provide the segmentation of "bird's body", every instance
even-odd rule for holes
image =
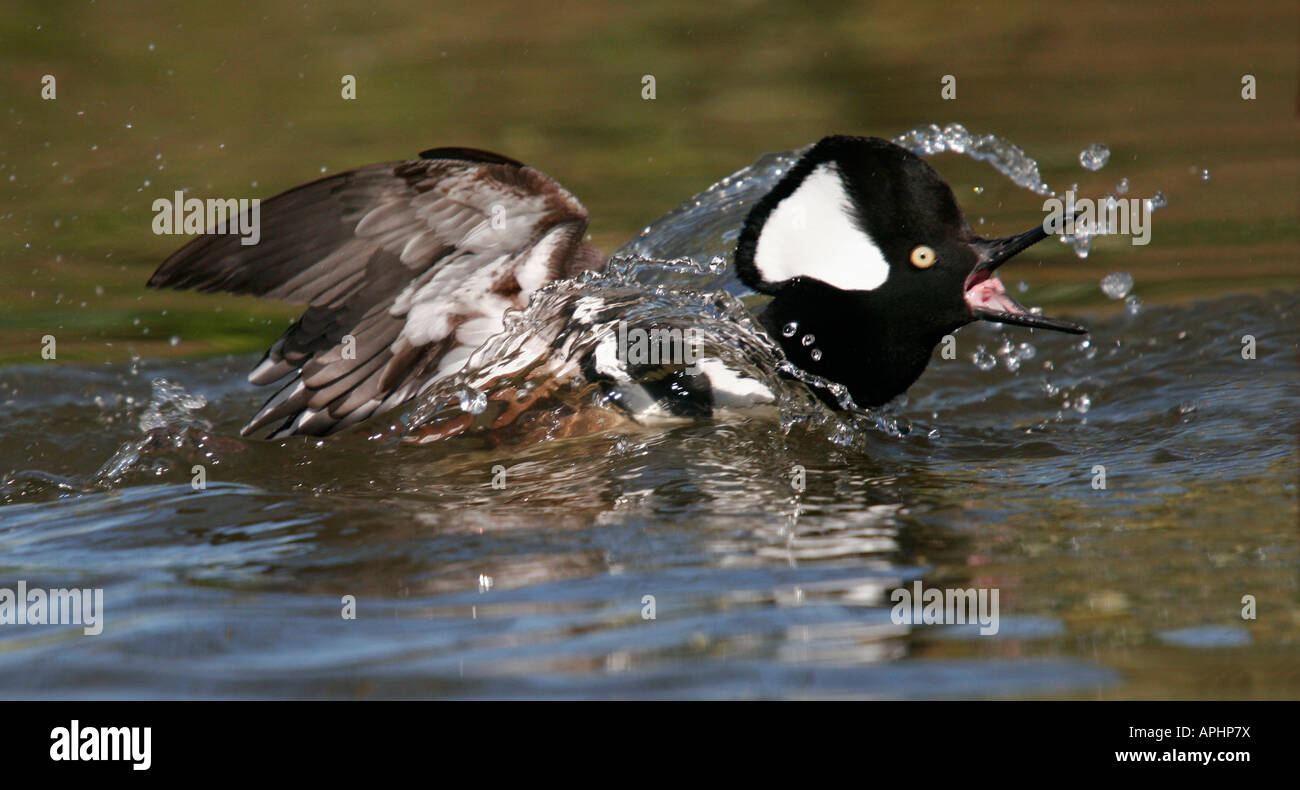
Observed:
[[[540,288],[603,267],[603,256],[584,242],[589,215],[577,199],[544,173],[505,157],[471,149],[445,148],[425,151],[419,159],[362,167],[289,190],[261,205],[260,244],[243,246],[237,237],[207,233],[165,260],[148,285],[257,295],[308,305],[302,317],[275,343],[249,377],[254,384],[280,383],[280,388],[242,430],[246,435],[278,422],[270,437],[331,434],[402,405],[422,391],[460,374],[473,354],[502,332],[507,311],[524,309]],[[798,162],[748,214],[736,248],[735,265],[746,286],[771,297],[755,316],[776,344],[799,369],[845,386],[858,406],[878,406],[905,390],[924,370],[932,349],[944,335],[979,317],[1073,332],[1082,328],[1030,314],[1009,298],[991,271],[1013,254],[1046,235],[1038,229],[999,241],[980,240],[970,229],[947,186],[923,160],[891,143],[873,138],[829,137],[807,150]],[[591,387],[605,407],[562,415],[563,434],[602,430],[626,421],[709,418],[721,410],[769,409],[777,400],[770,387],[704,352],[686,335],[657,327],[628,327],[616,305],[576,293],[552,313],[553,326],[539,328],[507,362],[478,365],[476,382],[492,392],[488,427],[527,435],[533,418],[564,387]],[[556,353],[560,334],[599,325],[619,328],[579,353]],[[422,442],[443,439],[465,430],[475,413],[416,432]],[[842,404],[818,391],[833,409]],[[485,386],[509,379],[509,388]]]

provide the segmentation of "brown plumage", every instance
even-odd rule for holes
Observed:
[[[330,434],[402,404],[429,384],[459,372],[471,352],[499,330],[505,311],[524,308],[532,294],[546,283],[602,266],[603,256],[582,241],[589,220],[585,208],[557,182],[541,172],[505,157],[472,149],[444,148],[423,152],[420,159],[365,166],[291,189],[260,205],[260,244],[243,246],[239,236],[210,233],[196,238],[168,258],[150,278],[149,286],[249,294],[308,306],[304,313],[271,348],[248,378],[257,385],[287,380],[241,431],[246,435],[281,420],[271,437]]]

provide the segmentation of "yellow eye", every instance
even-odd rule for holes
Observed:
[[[922,269],[928,268],[936,262],[936,255],[934,251],[931,247],[924,245],[920,245],[912,250],[910,258],[912,264],[916,267]]]

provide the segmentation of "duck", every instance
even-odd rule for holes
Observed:
[[[306,306],[247,376],[251,384],[279,386],[240,432],[273,439],[334,434],[407,404],[427,389],[461,374],[474,353],[505,330],[507,313],[525,310],[535,294],[553,283],[599,272],[607,265],[604,255],[586,241],[588,210],[555,179],[512,158],[473,148],[445,147],[423,151],[414,159],[368,165],[315,180],[261,202],[259,242],[250,246],[235,235],[210,232],[195,237],[165,260],[148,280],[148,287],[244,294]],[[744,216],[731,263],[742,284],[761,297],[751,312],[755,322],[797,370],[840,388],[813,387],[814,394],[832,410],[883,406],[918,381],[940,341],[976,320],[1074,334],[1087,333],[1085,326],[1028,310],[1013,299],[995,272],[1008,260],[1050,235],[1042,225],[1004,238],[981,238],[968,223],[950,187],[925,159],[887,139],[833,134],[810,146]],[[493,427],[519,425],[565,382],[581,381],[604,394],[597,414],[571,415],[580,432],[600,430],[621,420],[708,419],[720,411],[774,403],[772,388],[714,359],[629,359],[625,334],[609,335],[577,359],[555,354],[553,343],[536,343],[536,354],[556,357],[530,361],[528,387],[494,393]],[[579,297],[562,314],[556,331],[618,319],[597,297]],[[475,415],[421,431],[418,441],[438,441],[465,431]]]

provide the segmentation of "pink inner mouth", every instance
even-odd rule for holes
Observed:
[[[972,283],[968,283],[964,295],[965,301],[972,310],[979,308],[1016,315],[1026,313],[1025,309],[1013,300],[1007,293],[1003,283],[995,276],[982,274]]]

